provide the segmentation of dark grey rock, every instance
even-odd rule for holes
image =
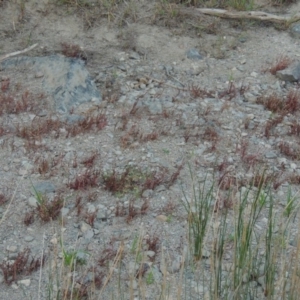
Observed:
[[[34,183],[33,186],[32,191],[34,195],[36,191],[42,194],[53,193],[56,191],[56,187],[55,186],[52,182],[48,181],[44,181],[42,182]]]
[[[136,52],[132,51],[134,52],[132,52],[129,54],[129,58],[132,59],[139,60],[140,59],[140,55]]]
[[[189,59],[198,60],[203,59],[203,58],[200,54],[197,49],[193,48],[191,49],[189,49],[186,53],[187,58]]]
[[[153,194],[153,190],[147,189],[149,190],[145,190],[142,194],[142,197],[147,198],[151,197]]]
[[[292,82],[296,82],[300,80],[300,64],[299,62],[297,63],[292,65],[286,69],[279,71],[276,72],[276,76],[280,79],[284,81]]]
[[[62,217],[63,217],[67,216],[70,210],[68,209],[70,208],[65,208],[65,207],[61,209],[61,213]]]
[[[295,38],[298,38],[299,40],[300,36],[300,23],[296,23],[292,25],[289,30],[291,36]]]
[[[69,124],[74,124],[80,122],[78,121],[83,121],[85,119],[84,116],[71,114],[69,116],[69,114],[65,116],[64,121]]]
[[[39,73],[43,74],[42,81],[42,87],[46,93],[50,94],[54,98],[56,110],[61,113],[67,113],[82,104],[93,101],[95,104],[99,104],[102,100],[101,95],[88,72],[83,61],[79,59],[72,58],[56,55],[43,57],[20,57],[8,59],[2,62],[0,65],[2,69],[6,69],[20,67],[26,68],[26,71],[34,74]]]
[[[265,153],[265,157],[268,159],[273,159],[277,158],[277,156],[275,152],[270,151],[270,152]]]
[[[161,103],[159,102],[151,102],[153,103],[148,103],[146,104],[148,107],[151,114],[161,114],[163,112],[163,108]]]
[[[84,239],[88,240],[92,239],[94,235],[94,231],[90,229],[91,230],[87,230],[84,234]]]
[[[97,214],[97,220],[99,220],[103,222],[107,221],[107,215],[106,211],[99,211]]]

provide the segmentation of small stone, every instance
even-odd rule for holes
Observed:
[[[42,72],[36,72],[35,77],[36,78],[42,78],[44,75],[44,73]]]
[[[29,235],[28,235],[24,237],[24,239],[26,242],[30,242],[34,240],[34,237]]]
[[[18,173],[20,176],[26,176],[28,173],[29,172],[25,169],[20,169]]]
[[[18,283],[22,285],[27,287],[30,286],[31,280],[29,279],[22,279],[24,280],[19,280]]]
[[[61,216],[64,217],[69,213],[69,208],[65,208],[65,207],[61,209]]]
[[[195,60],[199,60],[203,58],[200,54],[197,49],[193,48],[191,49],[189,49],[186,53],[187,58],[190,59]]]
[[[129,58],[132,59],[139,60],[140,59],[140,55],[136,52],[132,52],[129,54]]]
[[[88,213],[91,214],[95,213],[96,209],[96,207],[92,204],[88,203]]]
[[[155,256],[157,254],[153,251],[149,250],[150,251],[146,251],[146,255],[151,258]]]
[[[280,79],[284,81],[292,82],[296,82],[300,80],[300,64],[299,62],[293,64],[287,68],[276,72],[276,76]]]
[[[17,246],[7,246],[6,250],[7,248],[7,251],[12,252],[16,252],[17,250]]]
[[[210,251],[206,249],[203,249],[202,252],[202,257],[206,259],[208,259],[210,256]]]
[[[145,78],[141,77],[140,79],[139,77],[139,82],[140,84],[144,84],[144,85],[148,84],[148,80]]]
[[[82,233],[84,233],[91,229],[91,226],[88,224],[84,222],[82,222],[80,226],[80,229]]]
[[[94,235],[94,231],[90,229],[91,230],[87,230],[84,235],[84,238],[88,240],[92,239]]]
[[[266,153],[265,152],[265,157],[268,159],[273,159],[277,158],[277,156],[275,152],[271,151]]]
[[[128,230],[120,230],[116,231],[113,233],[113,237],[117,240],[119,241],[128,239],[131,235],[131,232]]]
[[[257,99],[257,97],[251,93],[250,92],[246,92],[245,94],[244,92],[244,98],[246,102],[255,103],[256,103]]]
[[[107,220],[107,215],[106,211],[99,211],[97,214],[97,219],[104,222]]]
[[[153,194],[153,190],[147,189],[149,190],[145,190],[142,194],[142,197],[147,198],[151,197]]]
[[[12,283],[11,286],[14,290],[17,290],[19,288],[17,284],[16,283]]]
[[[168,220],[168,217],[164,215],[159,215],[155,218],[160,221],[165,222]]]
[[[58,241],[59,240],[55,237],[51,239],[50,242],[51,243],[54,245],[57,245]]]
[[[175,273],[179,271],[181,266],[181,257],[176,258],[178,259],[173,260],[172,265],[171,263],[171,267],[168,268],[168,272],[171,274]]]
[[[34,183],[34,189],[32,189],[32,192],[35,196],[36,192],[36,191],[41,193],[42,194],[52,193],[56,191],[56,188],[52,182],[48,181],[44,181],[42,182]]]
[[[128,71],[127,70],[126,66],[123,64],[122,64],[118,66],[118,70],[119,69],[124,72]]]

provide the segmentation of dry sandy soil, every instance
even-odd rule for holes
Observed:
[[[0,69],[1,90],[0,99],[11,96],[11,101],[19,101],[24,98],[34,101],[27,110],[1,112],[0,185],[1,194],[0,205],[0,260],[3,270],[6,260],[14,261],[19,253],[28,247],[36,257],[47,256],[45,267],[29,274],[25,272],[8,285],[0,270],[0,299],[48,299],[46,293],[49,275],[55,261],[60,258],[55,257],[55,248],[61,253],[60,240],[62,235],[65,250],[76,246],[83,253],[89,253],[86,270],[98,260],[106,248],[113,252],[124,244],[124,271],[120,282],[128,287],[134,256],[131,251],[137,236],[141,236],[147,266],[151,266],[155,273],[155,284],[148,284],[144,290],[144,299],[156,299],[156,286],[163,277],[161,254],[165,252],[168,281],[175,296],[182,256],[187,244],[187,214],[181,202],[183,198],[182,188],[191,199],[191,178],[188,167],[189,162],[196,179],[203,180],[207,175],[209,182],[226,177],[227,183],[220,186],[214,205],[220,209],[229,204],[224,199],[231,183],[240,190],[246,181],[250,182],[257,170],[264,168],[271,174],[276,174],[279,187],[273,190],[278,211],[285,200],[290,176],[300,174],[299,156],[285,152],[279,145],[286,142],[296,145],[293,153],[298,153],[299,135],[290,135],[291,124],[300,117],[298,111],[286,115],[283,122],[268,133],[265,128],[273,113],[257,101],[273,93],[285,97],[291,88],[297,88],[297,83],[282,82],[268,71],[282,54],[295,62],[299,59],[300,40],[290,36],[289,32],[271,23],[237,20],[227,20],[206,16],[191,16],[170,5],[152,1],[131,1],[114,6],[98,7],[95,1],[86,1],[91,5],[62,5],[62,1],[0,1],[0,56],[23,49],[38,42],[38,46],[24,55],[33,56],[63,55],[70,54],[70,47],[76,50],[75,56],[85,59],[87,69],[102,95],[102,103],[96,107],[90,104],[79,112],[86,117],[101,115],[104,126],[69,135],[67,125],[60,124],[59,128],[27,138],[20,132],[31,122],[55,117],[56,112],[52,109],[53,99],[43,89],[37,78],[24,67],[10,70]],[[50,222],[42,221],[36,209],[35,194],[31,185],[46,181],[49,199],[55,201],[56,196],[64,199],[62,215]],[[116,187],[109,189],[105,178],[114,171],[121,173],[127,168],[132,182],[121,183],[127,187],[120,191]],[[203,299],[207,290],[196,287],[197,278],[191,277],[190,299]],[[300,9],[300,3],[286,8],[263,7],[267,11],[288,14]],[[101,299],[110,299],[117,281],[111,280]],[[150,174],[159,183],[153,187],[142,183],[144,174]],[[203,59],[189,59],[186,52],[195,48]],[[144,206],[145,211],[130,218],[127,211],[131,204],[140,212]],[[90,271],[78,272],[78,280],[84,276],[87,282],[92,281]],[[145,240],[158,236],[157,247],[150,247]],[[106,278],[109,269],[99,265],[101,277]],[[263,286],[259,285],[257,299],[262,299]],[[264,215],[259,220],[261,228],[266,227]],[[225,259],[229,264],[232,257],[229,249]],[[298,184],[293,183],[292,188],[295,194],[298,190]],[[95,288],[95,299],[99,298],[99,289]],[[125,289],[123,299],[131,299]],[[205,251],[210,252],[210,237]],[[137,289],[136,285],[133,290],[139,300]],[[88,182],[80,182],[85,175]],[[23,224],[26,216],[28,225]],[[106,260],[113,260],[113,255]]]

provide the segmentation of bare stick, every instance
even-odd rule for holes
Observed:
[[[0,57],[0,62],[10,57],[17,56],[17,55],[25,53],[35,48],[38,44],[35,44],[31,46],[27,48],[26,48],[23,50],[10,53]]]
[[[251,19],[267,21],[278,23],[286,24],[288,25],[300,20],[300,14],[298,13],[297,13],[293,15],[285,16],[281,16],[260,11],[230,11],[222,9],[199,8],[193,8],[192,10],[190,9],[184,9],[183,12],[190,14],[194,14],[199,15],[203,14],[215,16],[223,18],[240,19]]]

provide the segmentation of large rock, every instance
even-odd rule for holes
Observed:
[[[54,98],[56,110],[61,113],[68,113],[73,108],[75,108],[84,103],[91,102],[91,101],[98,105],[101,101],[101,95],[85,67],[84,61],[77,59],[56,55],[43,57],[19,57],[7,59],[0,64],[2,70],[16,68],[16,72],[22,71],[31,73],[32,74],[31,78],[35,78],[35,86],[42,78],[42,88],[45,93],[49,94]]]
[[[289,30],[291,36],[295,38],[298,38],[299,40],[300,36],[300,23],[296,23],[292,25]]]
[[[284,81],[292,82],[296,82],[300,80],[300,63],[298,62],[291,65],[291,66],[283,70],[279,71],[276,72],[276,76],[280,79]]]

